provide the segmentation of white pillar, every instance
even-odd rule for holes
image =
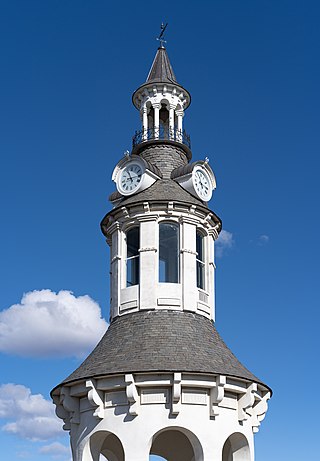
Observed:
[[[181,110],[175,111],[178,118],[178,126],[177,141],[182,142],[182,129],[183,131],[182,125],[182,121],[184,114],[185,113]]]
[[[143,128],[142,135],[142,141],[146,141],[147,139],[148,125],[148,121],[147,108],[145,104],[142,109],[142,130]]]
[[[206,271],[208,270],[208,274],[206,273],[206,277],[207,283],[206,290],[209,294],[209,304],[210,304],[212,320],[215,321],[215,258],[214,247],[215,243],[213,235],[209,232],[209,236],[205,239],[206,241],[206,252],[208,259],[208,264],[206,263]]]
[[[140,288],[139,292],[140,294],[140,304],[139,302],[140,309],[148,309],[157,307],[156,291],[157,273],[157,217],[153,216],[146,217],[140,223]]]
[[[174,127],[174,112],[175,106],[174,104],[170,104],[169,113],[169,139],[173,139],[175,138]]]
[[[121,281],[121,273],[122,251],[122,241],[120,227],[118,222],[116,222],[110,226],[109,231],[112,237],[112,242],[110,258],[111,259],[110,264],[110,294],[111,300],[110,313],[111,319],[119,314],[120,297]]]
[[[180,221],[182,225],[181,265],[182,267],[182,301],[183,309],[189,311],[196,311],[197,307],[197,295],[198,291],[196,285],[196,225],[194,221],[187,218],[182,218]]]
[[[155,103],[154,105],[153,103],[154,113],[154,139],[159,139],[159,119],[160,103]]]

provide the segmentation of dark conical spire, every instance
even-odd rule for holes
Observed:
[[[146,83],[154,82],[165,83],[177,83],[177,81],[171,65],[169,59],[166,49],[162,45],[158,49],[152,65],[147,78]]]

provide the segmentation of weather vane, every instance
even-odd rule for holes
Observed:
[[[161,48],[164,48],[164,43],[166,43],[166,40],[164,38],[164,33],[166,28],[168,24],[167,22],[164,26],[164,23],[162,23],[161,26],[161,31],[159,37],[157,37],[157,40],[161,42],[160,43]]]

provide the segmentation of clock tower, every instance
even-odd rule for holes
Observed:
[[[215,306],[214,283],[215,269],[214,246],[221,230],[221,219],[207,206],[217,183],[207,159],[192,162],[190,139],[183,126],[184,115],[191,102],[190,94],[176,79],[162,40],[145,83],[134,92],[132,100],[141,117],[141,127],[134,135],[132,149],[116,165],[112,175],[116,190],[109,196],[112,207],[100,224],[110,249],[111,298],[110,303],[110,327],[94,350],[76,370],[52,391],[57,415],[64,420],[64,429],[70,431],[73,461],[99,461],[100,457],[113,461],[148,461],[150,454],[158,455],[169,461],[254,461],[254,437],[267,410],[270,389],[239,362],[220,337],[215,327]]]

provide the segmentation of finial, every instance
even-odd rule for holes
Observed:
[[[124,156],[127,158],[131,157],[130,156],[130,154],[129,150],[127,150],[124,152]]]
[[[206,155],[205,160],[205,164],[208,164],[209,163],[209,159]]]
[[[166,28],[168,24],[167,22],[164,26],[164,23],[162,23],[161,26],[161,31],[159,37],[155,38],[159,41],[160,41],[160,47],[163,48],[164,48],[164,43],[167,43],[165,39],[164,38],[164,33]]]

